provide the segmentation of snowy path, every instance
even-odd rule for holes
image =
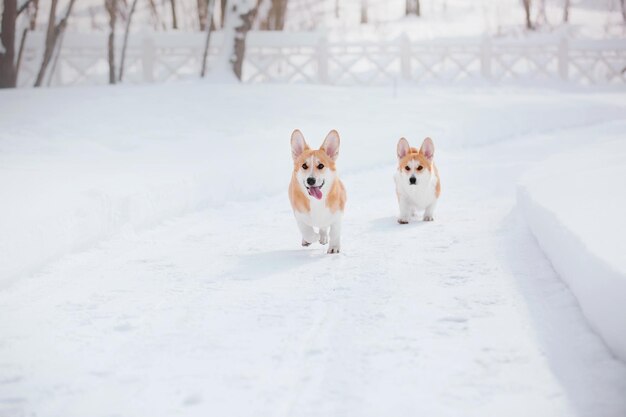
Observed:
[[[39,274],[19,281],[0,294],[0,416],[161,416],[184,415],[247,416],[486,416],[490,415],[585,416],[622,416],[626,414],[626,367],[611,357],[603,344],[588,328],[571,294],[555,275],[515,209],[515,181],[520,167],[519,142],[448,154],[440,159],[444,193],[434,222],[397,226],[391,165],[343,176],[349,197],[343,235],[343,253],[329,257],[319,245],[303,250],[285,193],[260,200],[229,204],[173,220],[149,231],[121,236],[89,251],[68,257]],[[531,142],[523,149],[530,154],[537,143]]]

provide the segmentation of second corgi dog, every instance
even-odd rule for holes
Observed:
[[[423,221],[434,221],[434,212],[441,190],[439,174],[433,160],[434,154],[434,143],[428,136],[423,142],[419,150],[411,147],[405,138],[401,138],[397,145],[398,169],[395,175],[396,192],[398,200],[400,212],[398,223],[406,225],[417,210],[424,210]]]
[[[340,141],[339,134],[334,130],[329,132],[319,150],[311,150],[307,144],[302,133],[298,130],[294,130],[291,136],[291,147],[294,166],[289,191],[289,197],[297,223],[302,235],[302,246],[308,246],[317,240],[323,245],[329,243],[328,254],[340,253],[340,241],[341,223],[346,200],[345,188],[337,175],[335,164],[339,151]],[[314,228],[319,228],[317,233]]]

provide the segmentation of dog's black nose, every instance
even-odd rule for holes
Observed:
[[[416,184],[416,179],[413,175],[409,180],[412,185]]]
[[[310,186],[314,185],[316,181],[316,179],[312,177],[308,177],[307,180],[307,184]]]

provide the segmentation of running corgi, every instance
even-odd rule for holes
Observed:
[[[398,200],[400,212],[398,223],[407,224],[416,210],[424,210],[423,221],[434,221],[433,215],[441,190],[439,174],[433,160],[434,152],[434,143],[428,136],[423,142],[419,151],[411,147],[405,138],[401,138],[397,145],[397,154],[399,162],[398,169],[395,175],[396,192]]]
[[[289,191],[289,197],[297,223],[302,235],[302,246],[308,246],[317,240],[324,245],[330,242],[327,254],[340,253],[340,239],[341,223],[346,200],[346,192],[344,186],[337,176],[335,164],[339,152],[340,140],[338,132],[333,129],[329,132],[319,150],[311,150],[307,144],[302,133],[298,130],[294,130],[291,136],[291,147],[294,166]],[[313,228],[319,228],[318,233]]]

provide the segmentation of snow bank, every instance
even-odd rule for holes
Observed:
[[[396,139],[405,135],[414,145],[427,135],[433,137],[438,150],[495,142],[530,133],[623,118],[622,96],[504,90],[456,90],[405,88],[395,93],[390,89],[352,89],[308,86],[226,85],[192,82],[153,86],[133,86],[1,91],[0,101],[0,287],[68,253],[86,248],[115,233],[147,227],[168,218],[207,206],[261,198],[285,191],[291,172],[289,137],[293,128],[300,128],[311,145],[317,147],[330,129],[337,128],[343,138],[339,168],[346,173],[394,163]],[[440,152],[439,161],[445,164],[445,152]]]
[[[626,194],[623,182],[626,177],[626,141],[623,137],[617,140],[591,145],[551,158],[524,176],[518,189],[518,199],[525,213],[531,228],[539,243],[556,270],[576,296],[586,317],[614,353],[623,360],[626,360],[626,238]]]

